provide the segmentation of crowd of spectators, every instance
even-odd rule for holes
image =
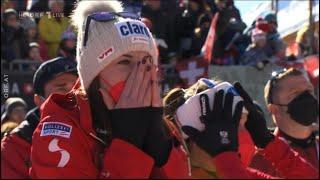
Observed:
[[[276,14],[270,13],[263,17],[258,17],[249,28],[242,20],[239,10],[235,6],[233,0],[191,0],[185,1],[179,0],[167,1],[161,0],[157,1],[145,0],[128,0],[123,2],[126,11],[130,11],[141,15],[143,21],[147,24],[156,39],[159,48],[160,62],[163,64],[173,64],[175,60],[182,60],[192,56],[201,54],[201,49],[206,39],[210,27],[211,21],[216,12],[219,16],[216,27],[216,39],[214,44],[212,64],[221,65],[249,65],[259,67],[267,63],[279,60],[290,60],[290,58],[286,58],[286,49],[287,45],[282,40],[277,30],[278,24]],[[39,1],[35,0],[21,1],[7,1],[1,1],[1,25],[1,54],[2,61],[10,62],[16,59],[23,59],[33,61],[44,61],[57,56],[69,57],[75,59],[76,32],[70,25],[68,17],[72,11],[76,2],[75,0],[47,0]],[[301,51],[300,55],[307,55],[306,50],[309,43],[305,37],[305,33],[301,32],[297,40]],[[303,31],[306,32],[308,28]]]
[[[42,5],[44,1],[36,1],[31,8],[27,9],[27,3],[20,3],[29,1],[1,1],[1,11],[2,15],[1,22],[1,57],[2,61],[10,62],[19,59],[42,62],[60,55],[67,56],[72,56],[71,54],[75,48],[75,43],[73,41],[76,36],[69,24],[69,19],[66,14],[66,5],[71,1],[55,0],[46,1],[46,5]]]

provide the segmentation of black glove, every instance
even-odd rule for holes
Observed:
[[[235,82],[234,85],[235,88],[244,101],[244,105],[246,109],[247,109],[249,114],[248,115],[247,121],[245,124],[246,129],[248,130],[256,146],[260,148],[265,148],[269,142],[273,140],[274,139],[274,135],[268,130],[265,118],[262,110],[258,105],[253,102],[251,98],[248,94],[243,88],[239,82]]]
[[[167,161],[169,157],[172,147],[173,143],[172,139],[169,136],[169,131],[167,128],[163,119],[163,108],[161,107],[149,107],[146,113],[143,118],[150,122],[150,126],[148,130],[147,129],[147,134],[143,148],[144,152],[145,152],[152,157],[153,157],[156,166],[159,167],[163,166]]]
[[[224,91],[220,89],[215,95],[213,109],[214,110],[210,110],[209,101],[209,97],[205,94],[200,95],[200,102],[201,112],[202,116],[200,117],[201,121],[205,124],[205,130],[201,132],[196,129],[189,126],[183,126],[182,129],[197,145],[208,153],[212,156],[214,156],[222,152],[229,151],[233,151],[237,152],[238,148],[238,127],[242,112],[243,104],[241,101],[236,106],[235,112],[232,118],[232,108],[234,95],[231,92],[226,94],[223,108],[223,101]]]
[[[150,121],[147,119],[143,117],[148,108],[129,108],[127,109],[118,109],[110,110],[111,121],[112,135],[114,138],[118,138],[126,141],[134,145],[140,149],[142,149],[143,143],[146,136],[147,130],[149,127]]]

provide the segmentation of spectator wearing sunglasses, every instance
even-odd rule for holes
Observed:
[[[275,136],[283,138],[297,153],[317,169],[319,169],[319,140],[313,132],[313,128],[312,124],[318,122],[319,114],[319,109],[317,100],[314,94],[314,89],[312,85],[305,75],[299,70],[292,68],[273,73],[271,80],[269,80],[265,87],[265,98],[268,109],[276,126],[277,126],[274,133]],[[267,162],[260,152],[258,151],[252,161],[251,166],[269,174],[281,177],[282,175],[272,164]]]
[[[122,4],[117,1],[81,1],[77,5],[72,18],[78,30],[77,55],[79,80],[71,91],[65,95],[52,94],[41,107],[41,119],[33,135],[31,153],[31,162],[30,177],[35,178],[152,178],[187,178],[188,172],[186,155],[181,146],[171,136],[166,124],[162,120],[162,106],[157,75],[157,49],[152,36],[147,27],[139,19],[139,15],[123,12]]]

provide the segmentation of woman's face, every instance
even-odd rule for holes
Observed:
[[[26,114],[26,108],[22,106],[19,106],[15,107],[12,111],[10,115],[10,120],[11,120],[17,123],[21,123],[23,121]]]
[[[147,58],[151,56],[147,53],[142,51],[134,51],[123,55],[116,59],[110,64],[101,71],[99,75],[99,80],[102,88],[106,89],[108,91],[113,86],[118,83],[122,81],[126,81],[130,74],[134,66],[136,66],[138,62],[143,60],[144,59],[149,59]]]
[[[74,39],[69,39],[65,41],[65,46],[69,48],[75,48],[76,46],[76,40]]]

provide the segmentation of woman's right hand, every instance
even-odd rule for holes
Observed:
[[[119,102],[115,103],[109,93],[101,88],[99,90],[103,97],[104,102],[109,109],[123,109],[132,108],[147,107],[151,105],[152,93],[152,87],[151,82],[152,76],[151,72],[152,66],[151,62],[145,59],[138,62],[134,67],[126,82],[124,89],[120,97]]]
[[[142,150],[146,135],[151,123],[149,119],[144,118],[149,106],[151,106],[152,93],[151,90],[151,62],[147,62],[147,60],[143,60],[138,62],[138,63],[133,69],[127,80],[123,91],[118,102],[116,104],[111,97],[107,92],[102,89],[98,90],[102,93],[104,103],[105,103],[110,111],[110,119],[112,131],[112,137],[115,138],[121,139],[133,145]]]

